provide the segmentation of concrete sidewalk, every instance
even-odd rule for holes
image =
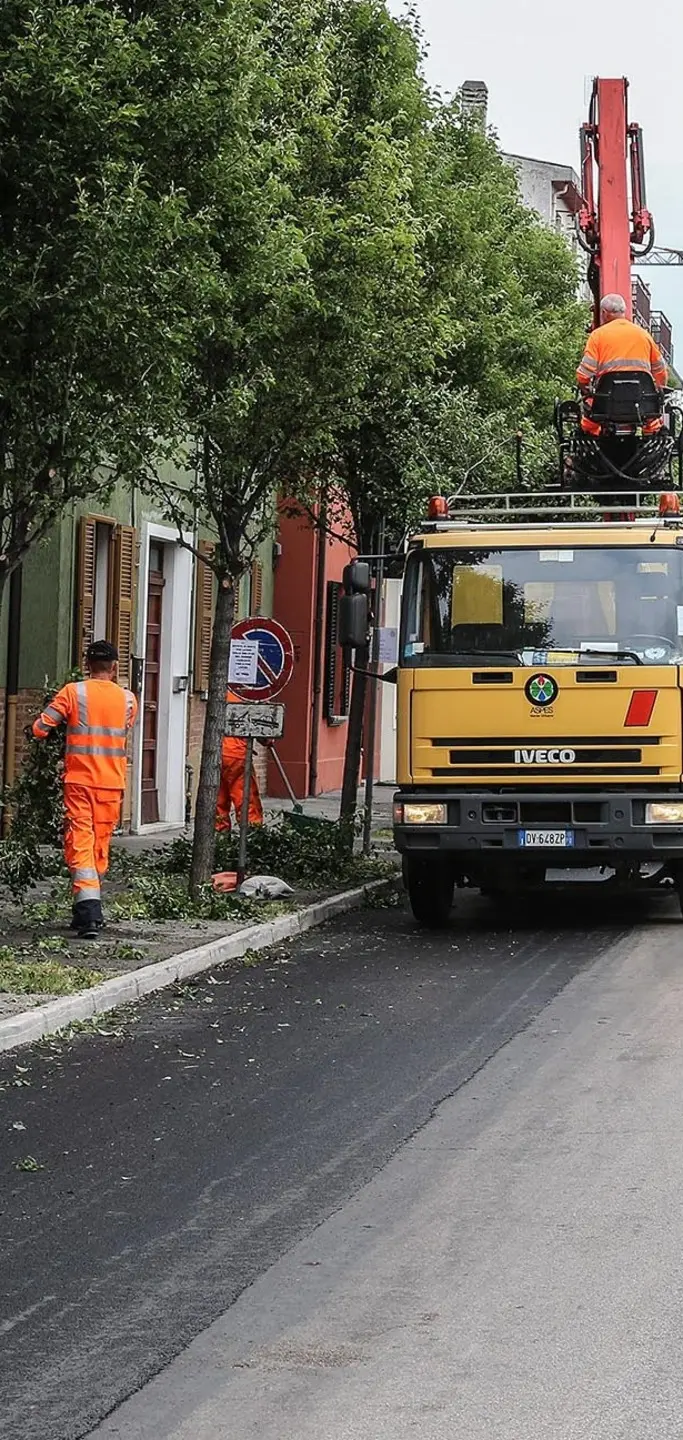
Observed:
[[[341,791],[335,791],[315,797],[309,797],[298,802],[302,805],[305,814],[322,819],[338,820],[341,798]],[[374,788],[373,805],[373,832],[392,827],[392,804],[396,786],[378,785]],[[264,809],[268,814],[275,814],[292,809],[292,802],[264,797],[263,801]],[[363,809],[365,801],[365,791],[362,787],[358,793],[357,808],[359,812]]]
[[[261,952],[394,891],[399,883],[398,871],[325,894],[312,903],[294,903],[288,912],[257,921],[169,922],[167,928],[176,936],[164,958],[141,964],[143,948],[121,945],[137,963],[133,969],[121,955],[118,971],[98,983],[65,995],[0,995],[0,1053],[24,1045],[70,1026],[133,1003],[168,986],[183,983],[216,967]],[[97,964],[99,941],[87,943],[91,964]],[[190,943],[202,931],[213,936],[200,945]]]
[[[96,941],[82,942],[69,932],[65,900],[61,911],[50,914],[50,886],[46,882],[26,907],[7,905],[0,916],[0,930],[7,962],[0,984],[0,1050],[29,1041],[71,1022],[96,1015],[227,960],[237,960],[248,951],[261,949],[363,903],[366,895],[392,875],[391,792],[384,786],[373,812],[373,854],[366,863],[358,852],[352,866],[327,881],[304,887],[293,882],[293,892],[282,901],[246,902],[217,917],[189,915],[175,905],[172,892],[166,908],[136,909],[136,896],[130,873],[138,871],[135,862],[112,874],[105,888],[105,911],[109,922]],[[140,835],[116,836],[115,847],[129,857],[139,856],[139,866],[187,832],[156,827]],[[307,801],[303,812],[314,819],[335,821],[339,815],[339,793]],[[266,824],[292,807],[277,800],[265,800]],[[151,871],[146,879],[156,890],[180,878]],[[62,971],[78,972],[74,993],[63,994],[64,989]],[[54,974],[34,971],[48,958]]]

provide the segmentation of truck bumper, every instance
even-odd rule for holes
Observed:
[[[502,795],[484,791],[463,793],[454,799],[452,792],[431,789],[398,791],[395,797],[394,839],[397,850],[405,856],[437,854],[454,858],[455,868],[465,874],[496,868],[528,867],[530,863],[554,869],[603,866],[631,863],[683,862],[683,825],[645,825],[645,806],[650,802],[683,801],[683,791],[593,792],[564,790],[550,793],[510,792]],[[403,803],[440,804],[447,805],[447,823],[438,825],[404,824],[398,817]],[[570,847],[525,847],[519,842],[521,830],[570,831],[573,842]]]

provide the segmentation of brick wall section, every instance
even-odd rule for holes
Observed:
[[[256,745],[254,752],[254,768],[260,792],[262,797],[267,795],[267,785],[268,763],[267,753],[262,746]]]
[[[26,726],[30,726],[43,709],[45,693],[41,688],[19,690],[17,701],[15,763],[18,775],[21,768],[27,742],[23,733]],[[4,732],[4,706],[2,726]]]
[[[189,699],[188,714],[188,729],[187,756],[188,762],[192,769],[192,808],[194,813],[199,776],[201,753],[206,707],[206,702],[196,694],[192,694]]]

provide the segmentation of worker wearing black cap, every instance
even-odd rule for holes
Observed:
[[[95,938],[103,923],[100,882],[108,868],[110,840],[119,820],[126,779],[126,737],[136,718],[138,708],[135,696],[117,683],[118,650],[107,641],[96,641],[89,646],[85,660],[90,678],[63,687],[32,726],[35,738],[46,738],[57,725],[66,724],[66,750],[64,776],[64,796],[66,815],[64,851],[73,886],[73,926],[82,938]]]

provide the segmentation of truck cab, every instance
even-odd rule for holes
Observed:
[[[473,886],[495,896],[543,884],[547,870],[601,869],[622,884],[636,887],[645,876],[683,888],[682,686],[683,682],[683,533],[676,496],[634,496],[628,516],[591,497],[475,497],[470,504],[431,503],[431,517],[409,541],[404,584],[398,673],[397,762],[394,832],[414,917],[426,927],[443,923],[449,915],[456,886]]]

